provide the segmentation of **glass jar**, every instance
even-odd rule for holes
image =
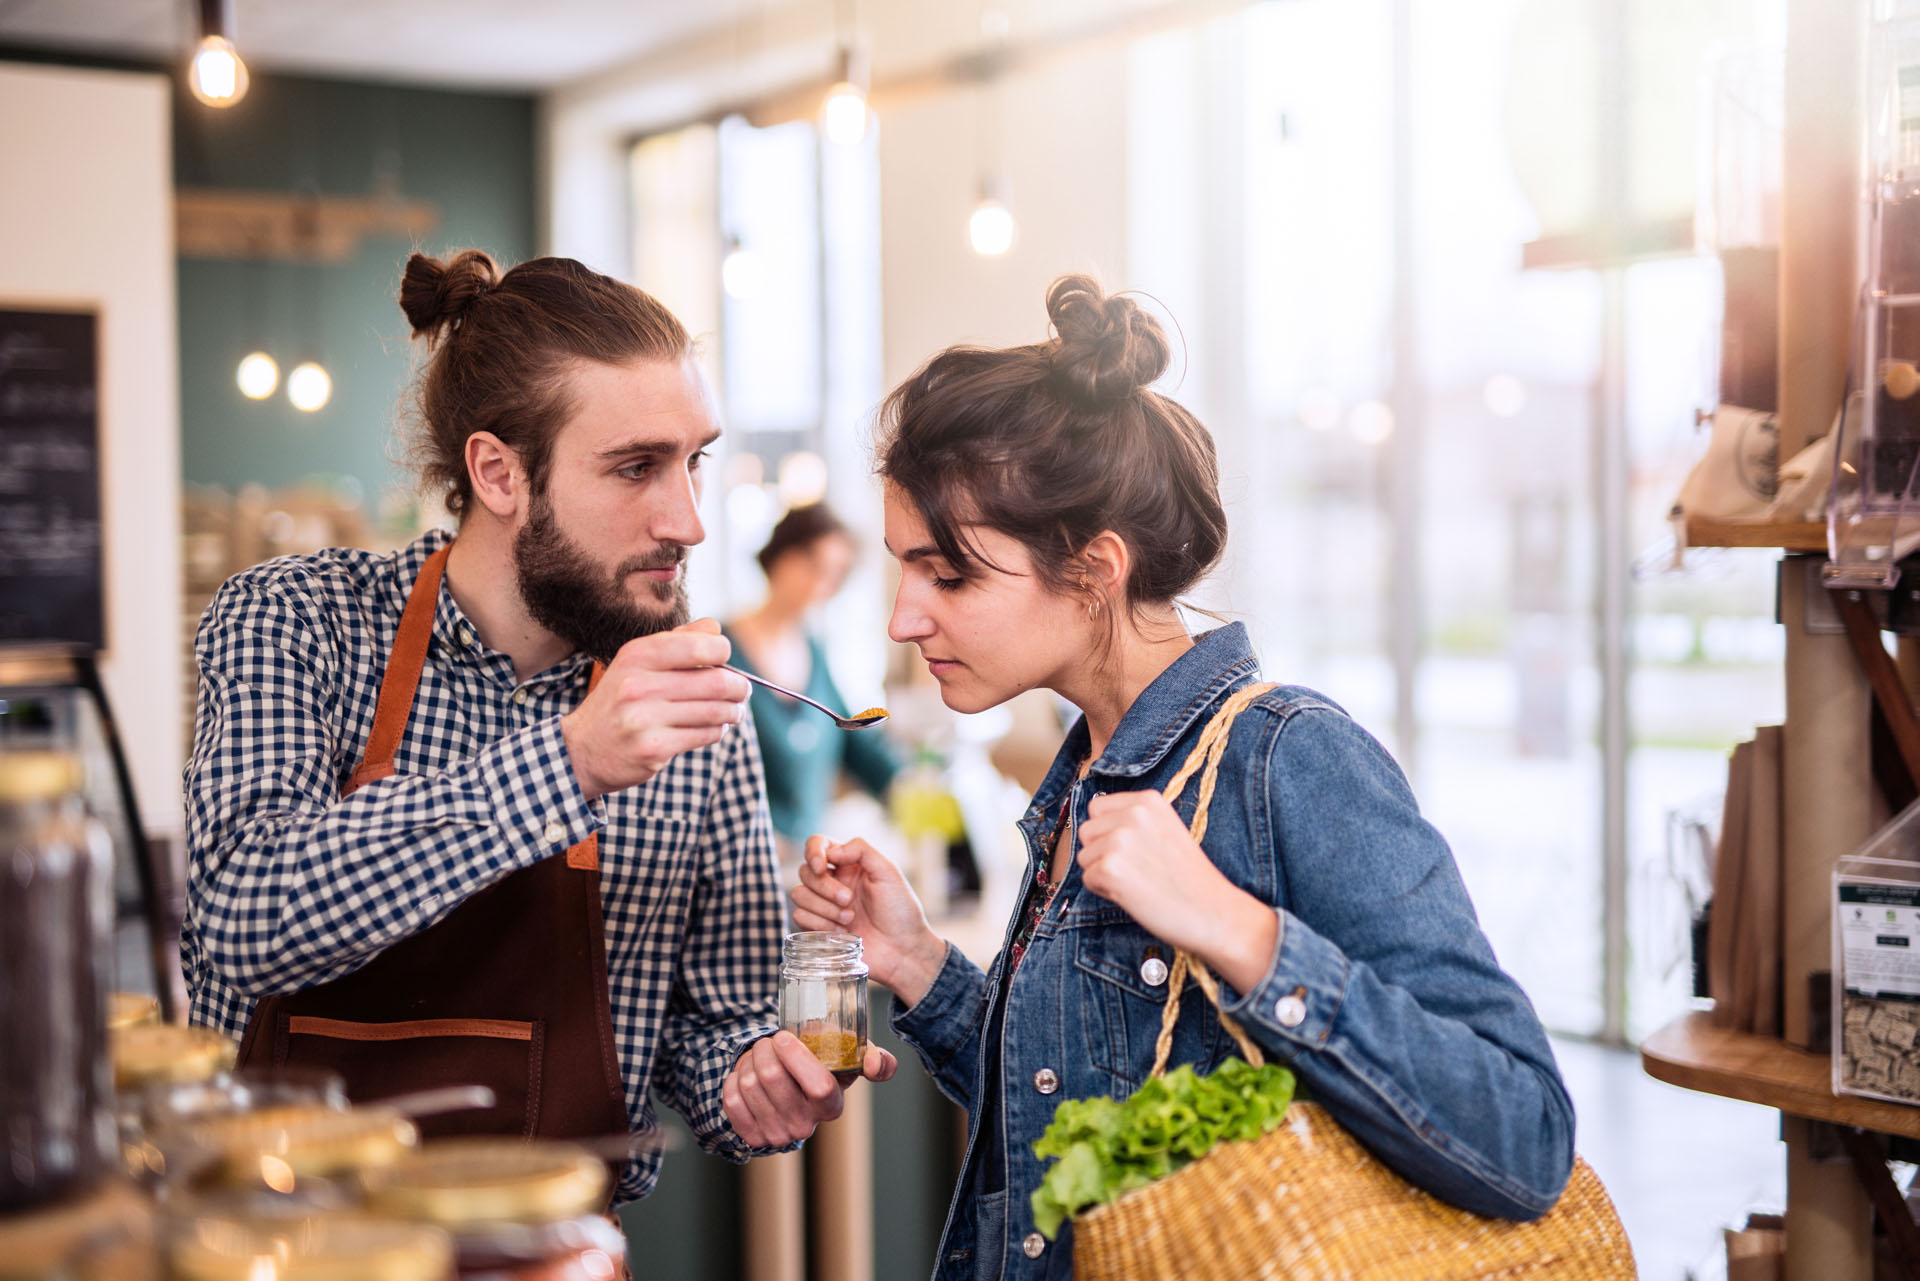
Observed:
[[[53,751],[0,750],[0,1154],[0,1212],[23,1210],[83,1191],[108,1168],[118,1150],[105,1022],[112,961],[113,889],[111,844],[104,827],[89,814],[80,791],[82,769],[75,755]]]
[[[867,966],[860,937],[836,932],[798,932],[785,936],[781,969],[780,1014],[782,1028],[791,1032],[829,1069],[836,1072],[860,1072],[868,1038]]]
[[[194,1217],[177,1224],[169,1244],[168,1260],[174,1281],[255,1281],[264,1276],[279,1281],[443,1281],[452,1274],[452,1243],[443,1231],[429,1225],[355,1216],[322,1215],[288,1218]]]
[[[609,1171],[601,1159],[573,1144],[512,1139],[466,1138],[436,1141],[363,1178],[368,1211],[435,1224],[452,1234],[461,1281],[610,1281],[625,1258],[625,1238],[613,1222],[599,1213],[606,1206]]]
[[[237,1043],[221,1033],[206,1028],[159,1023],[142,1023],[113,1030],[108,1037],[114,1086],[132,1099],[151,1086],[169,1083],[183,1084],[207,1081],[231,1067],[235,1060]]]
[[[221,1112],[188,1118],[165,1132],[161,1145],[220,1181],[232,1184],[261,1183],[277,1191],[287,1191],[305,1176],[338,1177],[390,1164],[418,1146],[417,1127],[394,1109],[378,1106],[340,1108],[325,1102],[281,1102],[240,1111]]]
[[[159,1003],[156,996],[125,992],[113,992],[109,997],[107,1026],[110,1031],[128,1027],[158,1023],[160,1019]]]

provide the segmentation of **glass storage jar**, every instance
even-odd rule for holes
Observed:
[[[216,1216],[187,1218],[175,1226],[167,1253],[172,1281],[255,1281],[266,1276],[278,1281],[444,1281],[454,1273],[452,1243],[443,1231],[430,1225],[348,1215],[319,1214],[315,1216],[254,1218]]]
[[[606,1164],[586,1149],[569,1143],[485,1138],[457,1138],[435,1141],[362,1179],[370,1212],[436,1224],[452,1234],[461,1281],[611,1281],[626,1256],[625,1237],[603,1212],[607,1206],[609,1174]]]
[[[809,931],[790,934],[784,939],[780,991],[781,1026],[796,1035],[825,1066],[836,1072],[859,1072],[863,1064],[868,1037],[867,969],[861,939],[853,934]]]
[[[78,757],[59,751],[0,750],[0,1154],[0,1212],[23,1210],[85,1190],[107,1169],[118,1150],[106,1029],[113,918],[112,850],[106,830],[86,809]]]

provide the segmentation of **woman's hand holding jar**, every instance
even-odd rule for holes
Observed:
[[[872,978],[886,986],[911,1008],[931,987],[945,960],[947,943],[930,928],[919,901],[898,868],[865,841],[856,839],[840,845],[816,834],[807,840],[799,884],[791,892],[797,927],[802,930],[844,931],[861,937]]]

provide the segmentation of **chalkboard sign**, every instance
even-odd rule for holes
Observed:
[[[0,644],[57,643],[97,651],[105,646],[98,431],[97,318],[92,312],[0,310]]]

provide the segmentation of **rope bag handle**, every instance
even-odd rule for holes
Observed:
[[[1199,774],[1199,791],[1189,832],[1198,845],[1207,831],[1209,809],[1217,786],[1219,767],[1234,719],[1257,699],[1278,686],[1272,683],[1254,683],[1237,690],[1224,702],[1202,731],[1198,742],[1162,793],[1170,804],[1175,803],[1195,774]],[[1206,995],[1223,1026],[1249,1064],[1257,1068],[1264,1064],[1264,1055],[1235,1020],[1225,1013],[1217,981],[1204,963],[1184,949],[1177,949],[1168,980],[1168,988],[1150,1077],[1162,1077],[1165,1072],[1185,983],[1189,975]]]

